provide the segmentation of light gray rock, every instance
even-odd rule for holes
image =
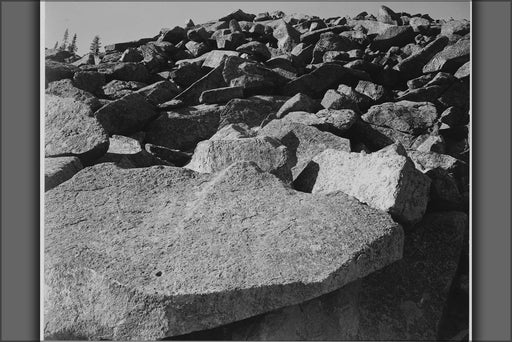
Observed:
[[[370,154],[360,153],[352,153],[330,149],[326,150],[314,158],[299,176],[294,183],[296,189],[303,191],[315,193],[328,193],[338,191],[342,191],[356,198],[372,207],[389,212],[398,220],[408,224],[418,222],[422,217],[426,210],[430,188],[430,179],[415,168],[414,164],[407,156],[401,145],[392,145],[387,148]]]
[[[208,90],[202,92],[198,102],[210,104],[215,103],[224,103],[232,99],[237,98],[243,98],[244,96],[243,87],[225,87],[221,88],[217,88]]]
[[[221,65],[223,60],[226,56],[238,56],[240,52],[225,50],[213,50],[207,53],[206,52],[206,57],[202,65],[204,67],[211,68],[215,68]]]
[[[136,91],[138,93],[144,96],[147,101],[155,106],[166,102],[170,100],[176,96],[179,92],[177,85],[173,82],[167,80],[163,80],[152,84]]]
[[[71,178],[75,174],[83,168],[83,167],[80,161],[77,157],[58,157],[54,158],[45,158],[44,172],[45,180],[45,192],[55,187]]]
[[[80,158],[83,163],[87,164],[105,154],[108,149],[109,143],[107,133],[97,120],[93,117],[93,113],[90,107],[84,103],[70,98],[63,98],[52,95],[45,95],[45,157],[66,156],[76,156]]]
[[[463,162],[449,155],[432,152],[420,151],[408,150],[407,154],[411,159],[414,163],[417,169],[423,172],[427,172],[433,169],[440,168],[447,171],[453,171],[459,167],[463,164]]]
[[[459,40],[453,45],[449,45],[442,50],[433,57],[423,68],[423,72],[425,73],[441,71],[454,72],[462,65],[469,61],[471,48],[470,43],[470,39],[469,34]]]
[[[350,141],[327,132],[323,132],[313,127],[302,124],[281,119],[282,120],[273,120],[258,131],[258,135],[274,137],[287,147],[292,154],[292,174],[294,181],[310,161],[318,154],[329,148],[350,152]]]
[[[298,111],[312,112],[316,112],[320,107],[317,101],[313,100],[308,96],[301,93],[297,93],[284,103],[282,107],[278,111],[276,114],[276,118],[281,118],[287,115],[288,113]]]
[[[402,341],[437,340],[437,330],[448,295],[449,288],[456,271],[463,240],[463,233],[468,224],[468,218],[466,214],[459,212],[448,212],[427,214],[422,221],[414,227],[414,231],[406,235],[403,259],[386,268],[363,279],[359,302],[360,320],[359,334],[354,340]]]
[[[403,246],[403,230],[389,215],[364,205],[342,193],[324,195],[300,193],[291,189],[271,174],[263,172],[252,163],[243,162],[235,164],[215,176],[198,174],[190,170],[162,166],[133,169],[120,169],[111,164],[103,164],[85,169],[70,180],[47,192],[45,201],[44,334],[47,339],[64,338],[131,340],[153,340],[210,328],[303,302],[338,289],[401,258]]]
[[[285,181],[290,182],[292,177],[291,170],[291,155],[287,148],[274,138],[263,136],[253,137],[235,139],[228,139],[224,140],[218,139],[202,141],[197,146],[192,157],[191,161],[186,168],[203,173],[214,173],[225,169],[235,162],[244,161],[251,161],[256,163],[260,169],[273,174]]]
[[[247,125],[241,124],[230,124],[225,126],[217,131],[209,140],[234,140],[243,138],[247,138],[256,135],[250,129]]]
[[[74,86],[73,81],[69,79],[61,79],[63,80],[56,81],[49,83],[44,93],[58,96],[62,98],[70,98],[82,102],[90,107],[92,111],[98,110],[101,106],[99,99],[89,92],[81,89]]]

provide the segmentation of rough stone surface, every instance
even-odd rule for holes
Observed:
[[[98,109],[102,106],[99,100],[94,95],[87,91],[75,87],[70,79],[65,79],[56,81],[49,83],[44,93],[58,96],[62,98],[69,98],[83,103],[90,107],[93,112]]]
[[[176,96],[179,92],[177,85],[172,82],[165,80],[156,82],[148,86],[141,88],[135,92],[144,96],[147,101],[155,106],[161,104],[170,100]]]
[[[469,36],[468,36],[459,40],[454,44],[448,46],[434,56],[423,68],[424,73],[440,71],[451,71],[455,72],[458,68],[464,64],[469,60],[470,50],[471,49]]]
[[[100,124],[92,115],[92,110],[88,105],[70,98],[63,98],[52,95],[45,95],[45,157],[64,156],[76,156],[80,158],[82,162],[86,164],[93,160],[98,158],[105,154],[108,148],[108,135]]]
[[[189,170],[163,166],[139,169],[120,169],[111,164],[104,164],[83,170],[69,181],[46,193],[45,208],[45,314],[44,337],[124,339],[152,340],[209,328],[305,301],[340,288],[401,258],[403,245],[403,230],[388,215],[363,205],[345,194],[316,195],[294,192],[274,176],[263,172],[252,163],[236,163],[216,176],[201,175]]]
[[[265,118],[274,116],[288,98],[277,97],[254,96],[246,99],[234,99],[228,102],[225,109],[221,114],[219,128],[220,128],[233,123],[242,123],[246,124],[250,127],[255,127],[261,124]]]
[[[44,170],[45,184],[45,192],[55,187],[71,178],[75,174],[83,168],[82,164],[78,157],[58,157],[54,158],[45,158]]]
[[[114,100],[119,99],[138,90],[147,86],[147,84],[141,82],[127,81],[113,80],[102,87],[102,94],[110,100]]]
[[[291,156],[287,148],[277,140],[270,137],[260,136],[260,137],[233,139],[218,139],[202,141],[197,146],[195,150],[191,162],[185,167],[198,172],[207,173],[214,173],[225,169],[235,162],[242,161],[248,161],[255,162],[263,171],[272,173],[284,181],[291,181]]]
[[[243,98],[244,94],[243,87],[225,87],[221,88],[217,88],[209,90],[202,92],[199,101],[202,103],[212,104],[213,103],[224,103],[232,99],[237,98]]]
[[[263,136],[269,136],[277,139],[288,148],[292,156],[292,166],[291,170],[294,181],[313,158],[322,152],[327,149],[334,149],[350,152],[350,140],[339,137],[327,132],[323,132],[313,127],[280,119],[282,120],[273,120],[260,130],[258,131],[258,135]]]
[[[462,246],[464,230],[468,224],[468,218],[466,214],[460,212],[430,213],[419,223],[414,228],[414,232],[405,236],[404,254],[403,259],[363,279],[359,302],[360,320],[359,332],[356,340],[375,340],[384,341],[388,340],[399,341],[437,340],[437,329],[452,280],[455,274]]]
[[[105,79],[105,75],[101,73],[92,71],[82,71],[76,72],[73,76],[73,82],[74,86],[78,88],[89,92],[94,94],[100,91],[105,84],[106,83]]]
[[[372,207],[389,212],[398,220],[405,223],[414,223],[420,220],[426,210],[431,180],[415,168],[414,164],[407,156],[402,146],[398,145],[398,149],[388,148],[370,154],[352,153],[329,149],[316,156],[307,166],[295,182],[295,188],[304,191],[315,193],[326,193],[338,191],[342,191],[356,198]]]
[[[276,118],[281,118],[291,112],[298,111],[314,112],[320,108],[318,102],[312,99],[308,96],[302,93],[298,93],[292,97],[284,103],[282,107],[280,108],[276,114]]]
[[[96,112],[95,111],[95,116],[109,134],[119,134],[124,135],[134,133],[143,130],[145,124],[158,115],[155,111],[155,107],[146,101],[143,95],[134,93],[123,97],[106,105]]]

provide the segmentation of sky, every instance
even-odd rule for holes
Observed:
[[[281,10],[286,13],[303,13],[324,18],[340,16],[353,16],[363,11],[376,15],[381,4],[385,5],[397,12],[401,12],[429,14],[433,19],[470,19],[470,3],[465,1],[449,2],[434,1],[428,2],[271,2],[197,2],[193,1],[185,2],[108,2],[104,1],[98,2],[83,1],[79,2],[61,1],[41,2],[44,9],[44,18],[41,22],[45,30],[45,47],[52,48],[57,41],[61,43],[65,29],[69,30],[69,40],[76,32],[77,36],[78,54],[82,55],[88,52],[91,41],[95,35],[99,35],[103,46],[113,43],[135,40],[157,35],[162,27],[185,26],[189,19],[198,24],[217,19],[241,8],[245,12],[255,14],[277,10]]]

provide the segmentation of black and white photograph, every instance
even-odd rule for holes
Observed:
[[[472,237],[471,2],[127,2],[41,1],[41,105],[40,122],[41,198],[40,338],[46,340],[205,340],[470,341],[472,337]]]

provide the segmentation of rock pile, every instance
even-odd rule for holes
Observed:
[[[101,56],[86,55],[79,59],[47,52],[45,103],[45,335],[47,339],[146,340],[193,338],[250,340],[271,339],[433,340],[442,335],[450,319],[446,303],[460,276],[458,266],[468,262],[467,251],[469,183],[469,107],[470,59],[469,21],[437,21],[424,14],[397,13],[382,5],[376,17],[365,12],[353,17],[321,18],[280,12],[252,14],[239,10],[215,21],[164,28],[154,37],[108,45]]]

